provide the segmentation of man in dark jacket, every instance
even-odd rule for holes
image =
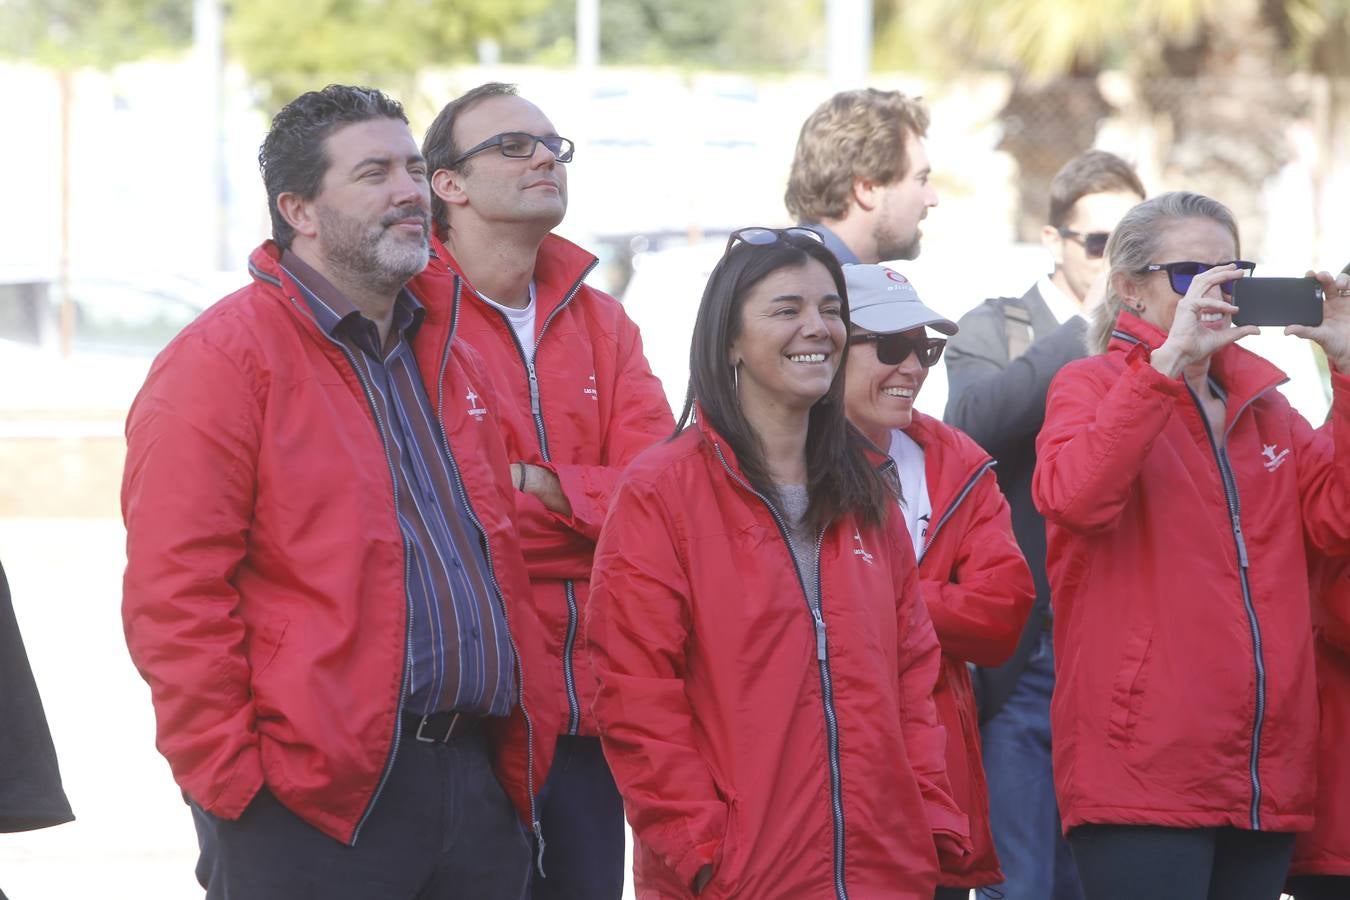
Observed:
[[[1035,462],[1035,441],[1043,420],[1047,388],[1060,367],[1086,354],[1086,320],[1102,297],[1092,286],[1106,264],[1103,255],[1108,235],[1126,211],[1145,197],[1141,182],[1127,163],[1112,154],[1090,149],[1067,163],[1052,180],[1048,223],[1041,240],[1053,257],[1054,269],[1020,297],[991,299],[963,316],[946,352],[950,390],[944,420],[969,434],[996,460],[999,484],[1010,503],[1014,533],[1031,569],[1036,587],[1036,602],[1013,658],[1001,667],[975,670],[993,833],[1006,880],[1000,888],[1006,900],[1065,900],[1082,896],[1066,845],[1061,835],[1051,772],[1049,715],[1054,676],[1049,590],[1045,570],[1046,545],[1044,521],[1031,502],[1031,483]]]
[[[18,832],[40,829],[72,821],[74,817],[63,790],[55,751],[39,695],[24,647],[4,570],[0,566],[0,686],[0,720],[5,724],[0,730],[0,832]]]

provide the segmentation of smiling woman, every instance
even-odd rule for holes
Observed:
[[[1333,367],[1333,426],[1316,433],[1277,391],[1285,374],[1234,342],[1257,329],[1233,326],[1229,289],[1251,269],[1240,257],[1237,222],[1225,206],[1199,194],[1176,192],[1146,200],[1124,215],[1109,241],[1110,288],[1093,326],[1098,354],[1065,366],[1049,390],[1033,485],[1035,503],[1047,520],[1047,571],[1055,607],[1055,780],[1061,811],[1088,900],[1142,896],[1253,900],[1279,896],[1296,833],[1311,828],[1317,787],[1314,752],[1318,727],[1306,547],[1333,557],[1350,553],[1350,449],[1350,296],[1350,276],[1316,275],[1326,295],[1322,327],[1289,326],[1285,333],[1318,341]]]
[[[913,553],[902,542],[894,489],[884,484],[862,438],[844,419],[843,392],[849,318],[846,284],[838,263],[814,231],[750,228],[733,233],[703,295],[693,335],[689,394],[676,437],[637,458],[616,490],[595,554],[587,636],[600,686],[594,707],[604,747],[635,832],[634,873],[638,895],[765,898],[856,894],[930,900],[940,853],[958,859],[967,851],[966,821],[950,798],[932,695],[939,649],[918,590]]]

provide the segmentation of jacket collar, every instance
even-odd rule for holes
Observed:
[[[925,470],[932,508],[939,518],[948,505],[972,478],[992,462],[992,458],[971,441],[961,442],[954,429],[931,417],[916,410],[913,414],[911,425],[903,431],[924,450]]]
[[[536,316],[542,321],[571,296],[598,262],[595,256],[577,245],[554,234],[549,234],[541,245],[535,261],[534,278],[536,289]],[[431,261],[426,272],[434,274],[434,270],[449,272],[463,281],[471,294],[476,295],[461,266],[441,240],[433,236],[431,240]]]
[[[1259,395],[1287,381],[1287,375],[1271,362],[1234,342],[1222,348],[1211,357],[1209,376],[1227,396],[1230,422],[1233,414]],[[1128,310],[1122,310],[1117,317],[1107,352],[1125,354],[1127,359],[1143,358],[1162,345],[1168,333]]]
[[[411,342],[414,352],[424,373],[434,372],[439,363],[441,349],[452,334],[459,300],[452,283],[444,291],[428,290],[424,287],[417,288],[417,282],[411,280],[405,289],[424,310],[424,317]],[[281,265],[282,250],[273,240],[267,240],[250,254],[248,268],[255,282],[267,285],[270,293],[296,316],[313,328],[314,337],[327,345],[323,330],[304,301],[289,302],[301,293],[300,286]]]

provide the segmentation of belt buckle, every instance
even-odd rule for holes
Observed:
[[[424,730],[433,717],[426,715],[422,716],[415,734],[416,741],[427,743],[447,743],[454,733],[461,717],[461,712],[453,712],[450,717],[448,726],[443,734],[439,736],[429,736],[424,734]]]

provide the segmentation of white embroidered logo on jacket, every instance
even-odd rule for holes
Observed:
[[[1263,445],[1262,455],[1266,457],[1265,466],[1268,472],[1273,472],[1281,466],[1285,461],[1290,451],[1287,448],[1276,453],[1277,445]]]
[[[863,547],[860,531],[855,529],[855,534],[854,538],[858,546],[853,550],[853,554],[861,558],[867,565],[873,565],[873,556]]]
[[[470,385],[468,393],[466,393],[465,398],[468,402],[468,413],[475,418],[476,421],[482,422],[487,412],[485,407],[478,406],[478,402],[481,398]]]

